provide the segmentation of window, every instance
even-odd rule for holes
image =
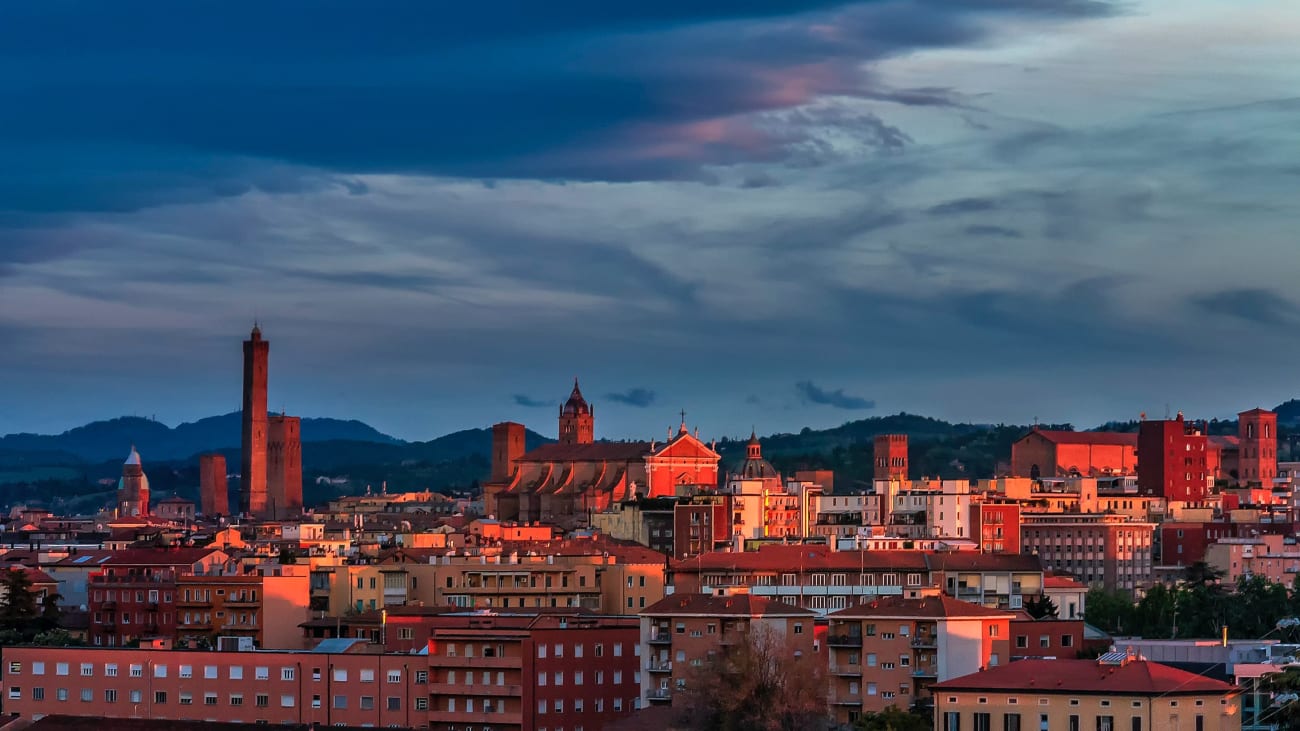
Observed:
[[[295,679],[295,668],[291,667],[281,667],[281,677],[283,681],[291,681]]]
[[[1096,731],[1115,731],[1114,726],[1114,720],[1113,716],[1103,716],[1099,715],[1096,719]]]
[[[159,664],[154,666],[154,678],[166,678],[167,676],[168,670],[166,665]]]
[[[264,708],[269,707],[269,694],[255,694],[255,706],[259,708]]]
[[[32,700],[37,701],[43,701],[45,698],[45,689],[42,687],[33,687],[32,690]]]
[[[242,706],[243,702],[243,698],[242,694],[231,694],[229,697],[229,704],[232,706]]]
[[[218,697],[216,693],[210,692],[204,693],[204,706],[216,706],[218,701]]]
[[[373,710],[375,705],[375,700],[373,696],[360,696],[360,710]]]
[[[80,666],[80,675],[83,677],[89,677],[93,676],[93,663],[82,663]]]
[[[1068,731],[1080,731],[1080,717],[1077,715],[1070,715],[1068,718],[1068,722],[1067,727]]]
[[[32,675],[45,675],[45,662],[32,662]]]
[[[361,683],[373,683],[375,679],[374,669],[361,669],[359,672],[359,678]]]
[[[280,704],[282,708],[293,708],[295,705],[295,696],[291,694],[281,694]]]
[[[269,667],[255,667],[255,679],[260,681],[264,681],[269,680]]]
[[[178,669],[178,677],[185,679],[192,678],[192,665],[180,665]]]
[[[333,698],[333,708],[338,709],[347,709],[347,697],[344,695],[335,695]]]
[[[999,637],[999,625],[990,625],[988,629],[988,637]]]
[[[65,688],[58,688],[56,691],[56,697],[58,701],[68,701],[68,690]]]
[[[405,640],[409,640],[413,639],[414,635],[413,628],[404,627],[399,629],[399,639]]]
[[[1016,648],[1023,649],[1028,647],[1028,640],[1027,635],[1018,635],[1016,638]]]
[[[386,698],[386,709],[389,711],[401,711],[401,698],[399,697],[390,696]]]
[[[107,703],[116,703],[118,698],[117,694],[117,690],[113,689],[106,689],[104,692],[104,701]]]
[[[333,682],[347,682],[348,673],[346,669],[337,668],[333,670]]]
[[[166,691],[155,691],[154,696],[154,704],[158,705],[162,705],[167,703],[168,696]]]
[[[418,711],[428,711],[429,699],[423,696],[417,696],[414,700],[414,708]]]
[[[961,731],[960,717],[960,713],[948,711],[944,712],[943,719],[942,731]]]
[[[130,690],[129,693],[129,702],[135,704],[142,703],[142,691],[138,690]]]
[[[977,712],[972,715],[973,727],[973,731],[991,731],[991,714],[984,712]]]
[[[1040,648],[1049,648],[1051,643],[1050,642],[1050,635],[1040,635],[1039,641],[1040,643]]]
[[[11,686],[8,692],[8,696],[10,700],[21,700],[22,696],[22,692],[20,687],[16,686]]]
[[[242,666],[229,666],[229,680],[243,680],[243,670]]]
[[[547,658],[547,645],[539,643],[537,647],[537,656],[539,659],[543,659]]]
[[[218,679],[218,667],[216,666],[209,665],[204,667],[204,679]]]
[[[400,670],[389,670],[386,675],[387,683],[400,683],[402,674]]]
[[[422,684],[427,683],[428,679],[428,670],[415,670],[414,673],[414,682],[417,684]]]
[[[192,705],[193,698],[191,693],[187,692],[181,692],[178,696],[178,704],[185,706]]]
[[[1013,714],[1009,713],[1004,715],[1003,724],[1003,731],[1021,731],[1021,716],[1017,713]]]

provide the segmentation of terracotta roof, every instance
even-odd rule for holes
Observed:
[[[640,460],[651,454],[651,444],[647,442],[597,442],[586,444],[562,444],[558,443],[543,445],[526,453],[516,461],[520,462],[611,462]]]
[[[796,616],[816,617],[816,612],[765,598],[742,593],[726,596],[708,594],[690,593],[669,595],[640,612],[641,615],[654,616],[679,616],[688,615],[719,616],[728,615],[754,617],[759,616]]]
[[[687,559],[672,562],[671,567],[673,571],[698,571],[724,569],[740,571],[804,571],[835,570],[846,571],[863,569],[878,570],[915,571],[922,572],[927,570],[926,555],[919,551],[832,551],[825,547],[798,545],[768,545],[756,551],[740,552],[711,552]]]
[[[947,595],[940,595],[913,599],[896,596],[881,596],[869,602],[831,613],[828,617],[838,619],[883,617],[914,618],[1003,618],[1010,619],[1015,616],[1010,612],[961,601]]]
[[[1035,555],[1007,554],[985,554],[972,551],[950,551],[946,552],[925,552],[927,564],[930,570],[939,571],[970,571],[993,572],[1000,571],[1041,572],[1043,568],[1039,557]]]
[[[1026,659],[932,685],[934,691],[958,690],[1096,694],[1131,695],[1227,694],[1238,692],[1234,686],[1158,663],[1144,660],[1131,660],[1122,665],[1106,665],[1093,660],[1052,660]]]
[[[208,557],[218,550],[211,548],[178,547],[153,549],[147,548],[135,548],[116,551],[103,565],[110,566],[133,565],[170,565],[191,564]]]
[[[1072,576],[1054,575],[1044,575],[1044,587],[1048,589],[1085,589],[1088,587]]]
[[[33,722],[24,728],[33,731],[247,731],[249,725],[245,723],[183,720],[169,720],[153,718],[105,718],[84,716],[49,715]],[[276,728],[285,731],[306,731],[315,727],[308,724],[279,724]],[[360,727],[341,727],[347,729],[355,729]]]
[[[1138,443],[1138,435],[1134,433],[1108,432],[1082,432],[1062,430],[1048,430],[1036,429],[1025,435],[1037,434],[1050,441],[1059,444],[1081,444],[1130,446],[1136,448]]]
[[[1246,411],[1240,412],[1239,416],[1250,415],[1267,414],[1271,414],[1275,412],[1264,409],[1257,407]]]

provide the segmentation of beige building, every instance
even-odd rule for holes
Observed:
[[[1069,731],[1240,731],[1241,725],[1239,690],[1232,685],[1123,653],[1109,653],[1096,660],[1022,660],[933,685],[935,704],[935,728],[939,731],[1028,731],[1038,729]]]

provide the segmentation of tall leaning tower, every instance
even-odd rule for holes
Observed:
[[[244,364],[243,377],[242,430],[240,510],[244,513],[254,515],[263,515],[267,508],[267,457],[268,423],[267,398],[269,342],[262,339],[260,328],[255,324],[248,340],[243,343]]]

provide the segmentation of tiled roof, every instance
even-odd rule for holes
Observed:
[[[1039,435],[1051,442],[1059,444],[1081,444],[1130,446],[1136,448],[1138,443],[1138,435],[1134,433],[1108,432],[1082,432],[1062,430],[1048,430],[1036,429],[1028,433]]]
[[[1234,686],[1158,663],[1144,660],[1134,660],[1121,665],[1105,665],[1092,660],[1049,660],[1029,659],[1011,663],[953,679],[931,686],[934,691],[964,690],[981,691],[1004,691],[1050,693],[1111,694],[1120,696],[1143,695],[1223,694],[1237,692]]]
[[[1088,587],[1071,576],[1055,575],[1044,575],[1044,587],[1048,589],[1085,589]]]
[[[125,549],[114,553],[103,565],[112,566],[133,565],[137,566],[150,565],[170,565],[191,564],[204,559],[215,553],[218,549],[208,548],[184,547],[154,549],[142,548]]]
[[[947,595],[941,595],[912,599],[895,596],[882,596],[864,604],[856,605],[830,614],[829,618],[840,619],[883,617],[914,618],[1013,618],[1013,614],[1007,611],[990,608],[958,600]]]
[[[740,552],[711,552],[687,559],[672,562],[672,571],[734,570],[739,571],[810,571],[829,570],[848,571],[864,569],[868,570],[927,571],[926,555],[919,551],[832,551],[824,547],[797,545],[769,545],[756,551]]]
[[[747,594],[720,595],[692,593],[669,595],[639,613],[643,615],[654,616],[682,616],[686,615],[719,616],[731,615],[752,617],[763,616],[797,616],[816,617],[816,612],[773,600]]]
[[[561,444],[557,443],[544,445],[526,453],[517,460],[521,462],[555,462],[559,463],[578,462],[611,462],[640,460],[651,454],[651,442],[596,442],[587,444]]]
[[[969,571],[992,572],[997,571],[1042,572],[1041,560],[1035,555],[1007,554],[985,554],[972,551],[951,551],[925,553],[928,568],[935,571]]]

